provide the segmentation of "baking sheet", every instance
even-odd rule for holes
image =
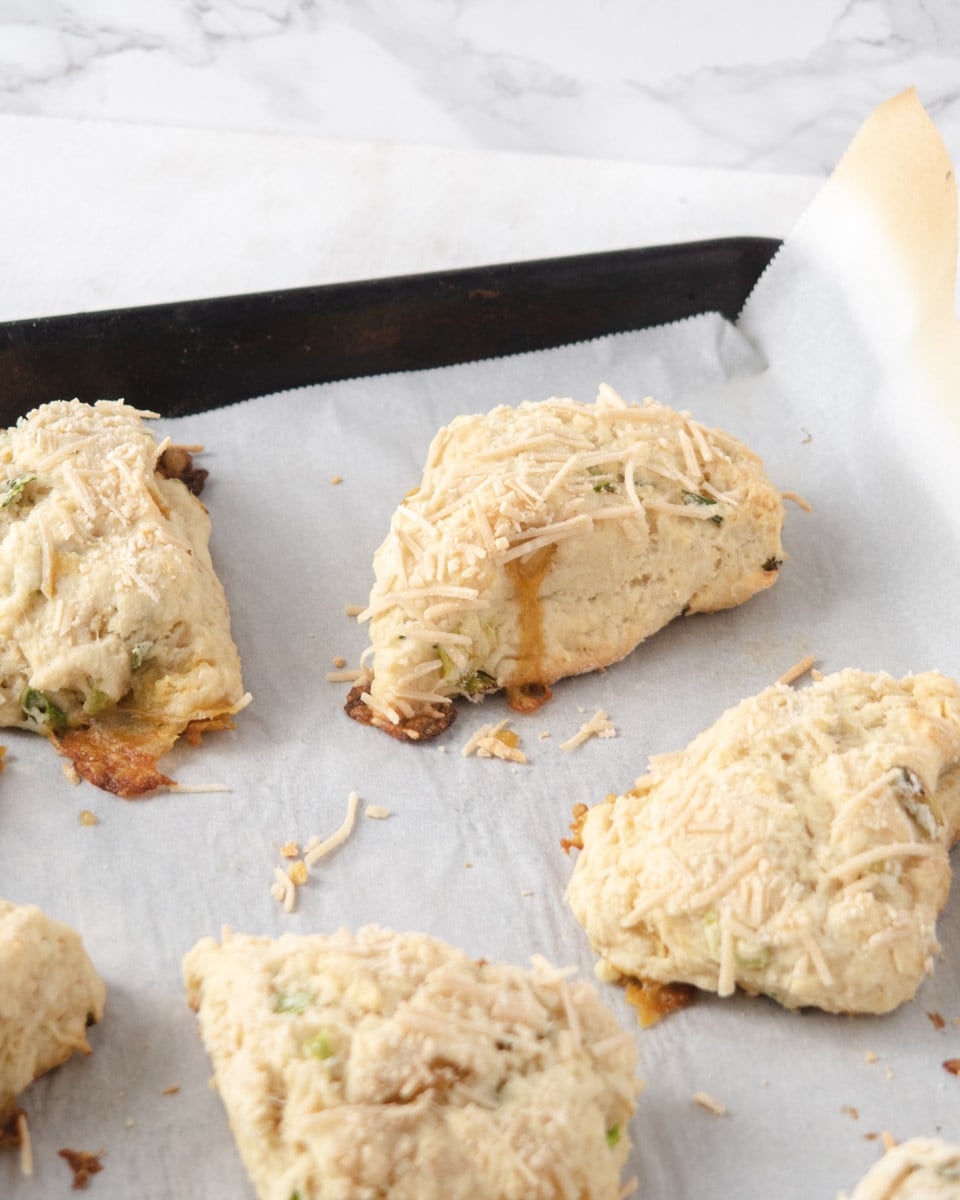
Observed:
[[[252,703],[235,730],[169,756],[164,765],[181,783],[226,785],[229,792],[166,794],[131,803],[64,782],[59,760],[40,739],[11,731],[0,793],[0,895],[36,904],[80,929],[109,990],[106,1017],[90,1036],[94,1052],[35,1083],[22,1098],[31,1120],[37,1174],[23,1181],[14,1154],[0,1155],[0,1197],[66,1196],[71,1178],[56,1149],[105,1150],[104,1170],[89,1187],[98,1198],[251,1197],[180,983],[179,958],[224,922],[246,932],[313,931],[374,921],[442,936],[476,955],[523,961],[536,951],[590,975],[594,959],[561,894],[573,864],[559,850],[572,806],[629,786],[649,755],[673,749],[810,652],[825,671],[847,666],[960,674],[954,622],[960,603],[958,526],[899,416],[889,420],[891,380],[909,388],[911,410],[938,427],[938,454],[956,453],[952,419],[925,373],[917,374],[911,333],[879,356],[844,286],[817,291],[825,266],[814,237],[793,260],[790,240],[766,276],[740,328],[715,315],[536,354],[334,384],[158,424],[158,434],[205,444],[214,559],[227,591]],[[632,400],[650,394],[741,437],[760,453],[774,482],[811,500],[812,514],[790,507],[784,541],[790,557],[775,588],[735,610],[676,622],[610,671],[559,684],[548,707],[513,721],[531,762],[525,766],[461,757],[460,748],[480,724],[511,715],[501,696],[462,709],[457,723],[433,744],[406,746],[350,722],[341,711],[346,688],[324,680],[335,655],[356,663],[366,637],[343,607],[367,599],[371,558],[397,501],[415,484],[435,429],[458,413],[556,394],[591,400],[601,379]],[[788,1013],[762,998],[708,998],[637,1036],[646,1088],[631,1128],[639,1195],[652,1198],[829,1196],[852,1185],[881,1152],[877,1133],[960,1135],[958,1080],[940,1065],[960,1052],[960,912],[955,894],[941,919],[942,960],[914,1003],[883,1019]],[[313,872],[293,915],[284,915],[268,892],[281,843],[333,831],[351,790],[394,813],[387,821],[360,820],[351,840]],[[618,735],[565,754],[558,745],[600,706],[613,718]],[[935,133],[922,125],[931,160],[910,183],[921,199],[938,168]],[[637,1023],[619,988],[601,990],[628,1028]],[[712,1116],[691,1101],[703,1089],[727,1105],[727,1116]],[[850,198],[841,179],[816,204],[881,204]],[[875,257],[890,237],[877,221],[863,252]],[[881,121],[917,118],[910,98]],[[880,285],[904,274],[880,255]],[[98,814],[98,826],[79,825],[84,807]]]

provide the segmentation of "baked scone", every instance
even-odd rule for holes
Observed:
[[[0,900],[0,1128],[6,1125],[16,1112],[18,1095],[36,1078],[67,1060],[77,1051],[91,1053],[86,1036],[87,1026],[103,1017],[105,990],[76,931],[46,916],[38,907]]]
[[[181,450],[156,443],[137,411],[121,402],[101,401],[92,406],[75,401],[44,404],[0,435],[0,724],[44,732],[93,784],[128,797],[171,781],[157,770],[156,761],[191,724],[221,726],[245,704],[239,657],[231,637],[227,604],[208,552],[209,518],[189,486],[198,476]]]
[[[918,1137],[889,1149],[859,1182],[849,1200],[960,1200],[960,1147],[938,1138],[922,1138]],[[848,1199],[842,1192],[838,1200]]]
[[[571,1197],[616,1200],[630,1144],[627,1127],[640,1086],[634,1075],[636,1046],[587,981],[572,981],[541,958],[533,958],[531,970],[474,960],[434,937],[367,926],[357,931],[270,939],[238,935],[200,942],[184,959],[185,983],[244,1164],[262,1200],[472,1200],[548,1200]]]
[[[349,714],[408,740],[432,735],[453,721],[451,699],[506,688],[515,708],[537,707],[557,679],[611,665],[678,615],[734,607],[775,582],[781,562],[782,501],[756,455],[732,437],[651,401],[629,405],[604,384],[594,405],[563,398],[494,409],[485,415],[458,417],[434,438],[420,485],[399,506],[374,560],[375,582],[362,620],[369,619],[373,678],[361,680],[346,703]]]
[[[808,1005],[839,1012],[885,1013],[913,996],[937,953],[935,921],[948,896],[950,878],[948,850],[960,832],[960,687],[936,671],[896,680],[887,675],[849,669],[798,690],[779,684],[733,707],[682,751],[655,757],[632,791],[590,808],[581,828],[582,847],[568,889],[569,902],[602,961],[600,973],[691,984],[727,996],[736,989],[768,994],[789,1009]]]

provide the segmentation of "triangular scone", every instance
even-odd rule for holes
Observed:
[[[86,1037],[87,1026],[102,1019],[105,991],[78,934],[71,928],[47,917],[38,907],[0,900],[0,1128],[8,1125],[15,1114],[17,1096],[36,1078],[69,1059],[75,1051],[90,1052]]]
[[[224,593],[210,562],[208,513],[181,477],[173,477],[167,443],[158,446],[136,410],[119,402],[100,402],[92,406],[75,401],[47,403],[0,435],[0,724],[45,732],[91,783],[129,797],[170,781],[157,770],[156,761],[191,724],[214,726],[224,723],[246,703]]]
[[[571,1196],[616,1200],[629,1147],[627,1128],[640,1086],[634,1075],[637,1048],[588,981],[573,981],[538,957],[530,970],[475,960],[435,938],[368,926],[356,932],[269,939],[238,935],[200,942],[184,959],[184,978],[242,1158],[261,1200],[564,1200]]]
[[[684,982],[728,996],[738,985],[748,992],[768,994],[787,1007],[813,1006],[836,1012],[886,1012],[913,996],[939,950],[934,926],[951,884],[948,850],[960,833],[960,686],[935,671],[896,680],[885,674],[845,670],[797,691],[779,684],[735,706],[681,752],[655,757],[633,790],[589,809],[581,830],[582,847],[568,890],[570,904],[609,973],[663,982]]]
[[[419,738],[437,732],[453,719],[452,697],[506,688],[515,707],[534,708],[555,680],[613,664],[678,615],[733,607],[774,583],[781,563],[782,500],[756,455],[735,439],[649,400],[629,406],[604,384],[594,405],[558,398],[454,419],[432,442],[421,484],[399,506],[374,560],[375,583],[364,615],[370,622],[372,680],[362,680],[348,699],[348,713],[402,737]]]
[[[843,1193],[838,1194],[838,1200],[960,1200],[960,1145],[950,1143],[942,1139],[930,1137],[916,1137],[898,1145],[890,1147],[879,1161],[875,1163],[860,1181],[849,1198]]]

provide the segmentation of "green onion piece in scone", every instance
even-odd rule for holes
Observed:
[[[134,645],[130,652],[130,667],[132,672],[139,670],[149,654],[151,647],[151,642],[143,641]]]
[[[41,691],[28,687],[23,691],[20,702],[22,710],[27,717],[35,722],[46,732],[55,732],[66,728],[68,721],[67,715]]]
[[[682,491],[683,503],[687,505],[704,506],[714,506],[718,503],[714,498],[697,493],[688,491]],[[720,514],[710,516],[709,520],[718,525],[722,524],[723,518]]]
[[[0,487],[0,509],[5,509],[20,499],[27,484],[37,479],[36,474],[25,474],[6,481]]]
[[[295,991],[293,992],[279,992],[276,997],[273,1012],[278,1013],[285,1013],[298,1015],[304,1012],[314,1001],[314,995],[305,991]]]
[[[478,670],[460,680],[460,687],[463,693],[468,696],[475,696],[491,690],[495,690],[498,686],[497,681],[490,675],[482,670]]]
[[[308,1040],[306,1046],[307,1052],[314,1057],[323,1060],[330,1058],[334,1052],[329,1036],[326,1032],[321,1031]]]

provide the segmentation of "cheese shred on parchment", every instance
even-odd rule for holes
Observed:
[[[21,1173],[25,1176],[33,1176],[33,1162],[32,1145],[26,1113],[20,1110],[16,1118],[16,1134],[19,1142],[20,1152],[20,1165]]]
[[[596,713],[586,722],[582,725],[576,734],[565,742],[560,744],[560,750],[572,750],[577,748],[592,737],[611,738],[616,735],[616,729],[603,709],[598,709]]]
[[[359,800],[358,792],[351,792],[348,797],[347,808],[347,813],[340,827],[331,835],[323,841],[314,836],[308,842],[305,848],[304,861],[307,867],[311,867],[346,841],[353,829]]]
[[[726,1107],[718,1100],[708,1093],[703,1091],[699,1091],[694,1094],[692,1098],[694,1102],[707,1111],[715,1115],[725,1115],[727,1111]]]
[[[808,655],[786,671],[778,678],[777,682],[784,685],[790,685],[800,678],[812,669],[816,660],[816,655]]]
[[[488,724],[481,726],[471,737],[463,747],[461,752],[464,757],[475,755],[482,758],[494,758],[524,764],[528,761],[525,755],[519,748],[517,735],[507,728],[510,719],[505,719],[496,725]]]
[[[348,797],[346,815],[339,828],[331,835],[322,841],[316,836],[311,837],[304,847],[303,858],[293,863],[288,872],[277,866],[274,872],[275,880],[271,887],[271,895],[282,905],[285,912],[293,912],[296,904],[296,890],[308,881],[310,868],[345,842],[354,828],[360,798],[358,792],[351,792]],[[390,810],[372,804],[366,808],[366,815],[382,819],[390,815]],[[281,854],[286,858],[291,857],[290,851],[297,843],[290,841],[281,846]]]

